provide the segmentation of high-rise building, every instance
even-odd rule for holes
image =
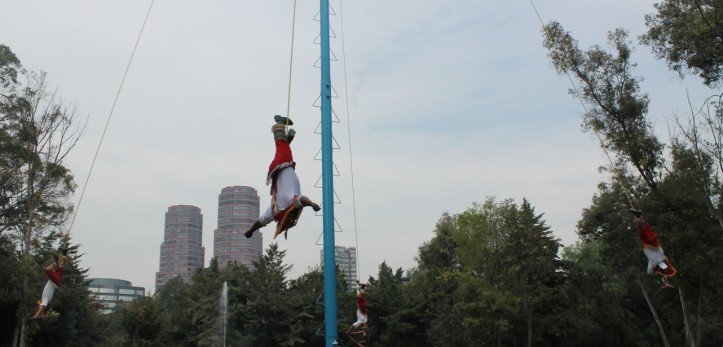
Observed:
[[[261,257],[263,248],[263,240],[262,233],[257,232],[250,238],[245,238],[244,233],[259,217],[259,209],[260,201],[256,189],[246,186],[231,186],[223,188],[218,197],[218,226],[214,233],[214,255],[218,261],[219,265],[224,266],[230,262],[250,266]]]
[[[347,282],[349,290],[353,290],[357,287],[355,283],[358,279],[357,268],[357,253],[355,247],[351,247],[335,246],[335,257],[336,265],[339,269],[340,273],[343,274]],[[324,263],[324,253],[322,248],[320,253],[321,263],[322,268]]]
[[[203,217],[198,207],[189,205],[176,205],[168,208],[165,217],[165,224],[164,239],[160,248],[160,265],[159,270],[156,274],[156,291],[173,277],[179,276],[189,284],[196,269],[203,267],[205,250],[202,244],[202,233]]]
[[[121,304],[132,301],[137,298],[145,296],[145,289],[142,287],[132,286],[130,281],[108,278],[91,278],[88,286],[90,291],[94,294],[103,307],[99,309],[102,313],[106,314],[118,309]]]

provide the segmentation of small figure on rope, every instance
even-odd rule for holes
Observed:
[[[291,129],[286,133],[286,127],[294,124],[289,118],[276,115],[274,119],[276,123],[271,128],[274,138],[276,150],[274,158],[269,167],[267,177],[267,185],[271,183],[271,205],[265,212],[244,234],[249,239],[255,231],[275,220],[277,224],[274,238],[283,232],[286,239],[288,230],[296,225],[304,207],[310,206],[315,211],[320,211],[320,206],[301,194],[299,180],[295,172],[295,166],[290,145],[295,136],[295,130]]]
[[[48,278],[46,283],[42,292],[41,298],[38,302],[38,307],[33,317],[31,318],[45,318],[50,316],[57,315],[57,313],[51,310],[49,307],[56,290],[60,289],[61,286],[65,263],[68,259],[68,250],[67,246],[58,247],[59,255],[54,255],[54,260],[46,267],[44,271]]]
[[[664,286],[670,288],[674,287],[670,284],[670,280],[676,273],[676,269],[665,255],[656,235],[650,226],[642,217],[642,211],[632,209],[631,212],[634,216],[637,233],[643,244],[643,249],[644,253],[648,259],[647,273],[660,275]]]
[[[357,317],[357,321],[350,326],[346,332],[347,336],[359,346],[363,346],[361,343],[354,339],[352,335],[361,334],[366,337],[367,331],[367,301],[365,295],[366,284],[356,281],[357,285],[357,302],[358,308],[356,312]]]

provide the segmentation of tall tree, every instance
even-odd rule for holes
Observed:
[[[237,313],[234,318],[238,328],[244,336],[245,342],[251,345],[269,346],[274,345],[291,345],[303,342],[299,340],[288,341],[292,324],[292,318],[295,314],[287,303],[286,297],[288,286],[286,277],[291,267],[282,262],[286,252],[279,249],[278,245],[274,243],[269,246],[265,253],[258,262],[254,262],[254,268],[242,286],[245,290],[245,303]]]
[[[632,165],[640,176],[646,187],[654,191],[660,175],[663,145],[656,138],[646,117],[649,101],[648,95],[639,91],[638,77],[633,76],[632,70],[636,65],[630,60],[632,51],[625,29],[616,29],[608,34],[608,42],[616,54],[610,53],[596,45],[584,52],[580,49],[576,40],[557,22],[551,22],[545,26],[544,46],[548,49],[550,59],[558,73],[567,73],[578,79],[579,91],[575,87],[570,92],[582,98],[585,111],[583,126],[599,135],[601,145],[605,150],[613,152],[618,156],[617,167],[612,167],[618,179],[625,182],[623,165]],[[626,182],[626,187],[631,187],[634,182]]]
[[[719,85],[723,74],[723,0],[664,0],[654,5],[657,12],[644,16],[648,32],[640,37],[641,42],[650,46],[657,57],[666,60],[670,68],[682,75],[689,70],[703,78],[706,85],[713,86]]]
[[[39,267],[32,255],[33,241],[46,235],[61,227],[72,208],[68,201],[75,188],[73,177],[63,162],[78,140],[83,128],[77,124],[74,107],[65,105],[56,92],[48,88],[46,73],[36,73],[23,69],[19,61],[6,46],[0,46],[0,114],[0,198],[0,232],[7,233],[21,251],[20,271],[23,275],[20,304],[17,313],[17,321],[14,337],[14,344],[24,345],[27,334],[25,327],[34,303],[31,293],[30,272]]]

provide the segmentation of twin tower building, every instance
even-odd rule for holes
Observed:
[[[260,200],[256,189],[246,186],[230,186],[222,189],[221,193],[218,197],[218,224],[214,232],[214,239],[213,256],[217,258],[219,265],[223,266],[229,262],[250,266],[261,257],[263,249],[263,242],[262,233],[254,233],[254,237],[247,239],[243,233],[258,219],[260,210]],[[165,217],[164,239],[160,247],[160,265],[159,270],[156,274],[156,291],[170,279],[179,276],[186,282],[190,282],[195,270],[204,266],[205,249],[202,242],[202,236],[203,216],[199,207],[188,205],[175,205],[168,208]]]

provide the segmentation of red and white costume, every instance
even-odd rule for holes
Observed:
[[[353,327],[358,328],[367,322],[367,301],[364,294],[363,290],[359,290],[357,294],[357,300],[358,308],[356,313],[357,317],[357,322],[353,323]]]
[[[47,307],[54,295],[55,291],[61,287],[62,278],[63,274],[63,267],[59,267],[54,269],[46,269],[45,272],[49,279],[46,283],[42,293],[41,300],[41,306]]]
[[[295,164],[290,146],[285,138],[276,138],[275,143],[276,149],[274,158],[269,167],[267,177],[267,185],[271,183],[271,194],[272,198],[270,206],[259,219],[260,224],[264,226],[275,220],[279,223],[287,210],[293,206],[298,208],[302,207],[300,200],[301,195],[300,188],[300,183],[295,171]]]
[[[676,273],[674,268],[665,255],[656,235],[646,221],[638,221],[636,227],[637,233],[643,244],[643,249],[644,253],[648,259],[647,273],[652,274],[656,272],[656,270],[665,276],[672,276]]]

